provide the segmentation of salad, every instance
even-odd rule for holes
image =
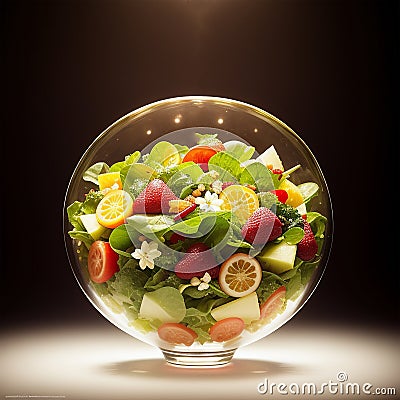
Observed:
[[[236,340],[245,332],[253,333],[264,327],[284,311],[289,301],[294,301],[303,291],[319,264],[327,218],[310,208],[319,188],[315,182],[294,183],[300,164],[286,169],[273,145],[256,158],[254,147],[237,140],[222,142],[216,134],[196,134],[197,144],[190,148],[182,144],[163,141],[156,143],[145,155],[137,150],[110,166],[103,161],[92,165],[82,177],[92,187],[85,195],[68,206],[67,213],[71,228],[69,235],[75,241],[82,273],[95,293],[112,312],[122,315],[133,329],[144,334],[155,332],[161,341],[175,345],[189,345]]]

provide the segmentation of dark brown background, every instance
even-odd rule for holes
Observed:
[[[127,112],[153,101],[169,97],[194,94],[213,95],[241,100],[265,109],[283,120],[303,137],[317,157],[330,187],[334,207],[335,227],[334,243],[329,264],[321,283],[311,300],[297,317],[312,320],[391,325],[398,320],[399,258],[399,203],[394,191],[398,184],[398,104],[399,1],[186,1],[182,0],[134,1],[32,1],[1,1],[2,128],[1,219],[1,303],[2,326],[28,323],[93,322],[102,318],[88,302],[74,280],[64,248],[62,227],[64,194],[75,165],[86,148],[103,129]]]

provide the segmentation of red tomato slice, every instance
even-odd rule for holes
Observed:
[[[240,318],[235,317],[226,318],[221,320],[217,322],[210,328],[209,333],[212,340],[218,342],[222,342],[227,341],[234,338],[238,336],[243,332],[245,325],[244,321]]]
[[[283,203],[285,203],[288,199],[288,194],[285,190],[279,189],[275,190],[271,190],[271,192],[275,194],[280,202]]]
[[[113,251],[109,243],[99,240],[93,243],[90,248],[88,256],[88,269],[90,277],[92,281],[97,283],[101,283],[105,282],[113,276],[119,269],[117,262],[118,260],[118,254]]]
[[[265,318],[277,313],[281,309],[285,299],[286,293],[286,286],[281,286],[273,292],[261,306],[260,309],[260,319]]]
[[[193,330],[182,324],[178,323],[163,323],[158,329],[158,334],[161,339],[166,341],[172,344],[182,344],[188,346],[192,345],[194,341],[198,336]]]
[[[174,221],[177,221],[182,219],[192,212],[197,208],[197,204],[193,204],[191,205],[182,211],[175,215],[177,216],[174,217]]]
[[[184,157],[182,161],[183,162],[193,161],[194,162],[201,165],[206,164],[208,164],[209,159],[218,152],[214,149],[208,146],[203,146],[199,145],[192,148],[189,151]]]

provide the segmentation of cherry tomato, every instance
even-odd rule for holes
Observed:
[[[217,153],[217,150],[216,150],[211,147],[198,145],[190,149],[189,151],[184,157],[182,161],[183,162],[193,161],[194,162],[201,165],[205,164],[208,165],[208,162],[211,157]]]
[[[113,251],[109,243],[101,240],[96,240],[91,246],[89,250],[88,259],[88,269],[91,280],[96,283],[101,283],[105,282],[111,278],[119,269],[117,262],[118,260],[118,254]]]
[[[244,321],[240,318],[234,317],[230,317],[221,320],[217,322],[210,328],[209,333],[212,340],[218,342],[223,342],[234,338],[238,336],[243,332],[245,325]]]
[[[271,190],[271,192],[275,194],[280,202],[283,203],[285,203],[288,199],[288,195],[287,191],[286,191],[282,189],[279,189],[275,190]]]
[[[173,344],[183,344],[187,346],[191,346],[198,335],[190,328],[182,324],[178,323],[163,323],[158,329],[158,334],[161,339]]]
[[[260,309],[260,318],[262,319],[274,315],[280,311],[284,303],[285,298],[286,294],[286,286],[281,286],[273,292],[261,306]]]

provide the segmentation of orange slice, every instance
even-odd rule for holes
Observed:
[[[278,189],[283,190],[285,190],[288,194],[288,199],[286,200],[286,204],[296,208],[304,202],[304,199],[300,190],[296,185],[287,179],[284,179],[280,184],[278,188]]]
[[[235,297],[243,297],[255,291],[258,287],[262,278],[262,269],[259,262],[255,258],[243,253],[236,253],[227,259],[221,266],[219,274],[219,283],[221,288],[227,295]]]
[[[118,189],[122,189],[122,183],[120,175],[120,174],[119,170],[118,172],[111,172],[100,174],[98,177],[99,187],[100,191],[106,188]]]
[[[192,206],[192,203],[188,201],[179,199],[177,200],[170,200],[169,203],[169,213],[178,213],[182,211],[191,206]]]
[[[224,189],[221,193],[219,197],[220,199],[225,200],[221,208],[224,210],[231,210],[241,223],[244,224],[255,210],[259,208],[259,202],[256,193],[252,190],[244,186],[240,185],[231,185]]]
[[[126,191],[122,190],[110,190],[104,197],[100,202],[97,207],[96,212],[97,221],[103,226],[110,228],[115,228],[120,225],[124,223],[125,219],[133,214],[133,201],[130,195]]]

